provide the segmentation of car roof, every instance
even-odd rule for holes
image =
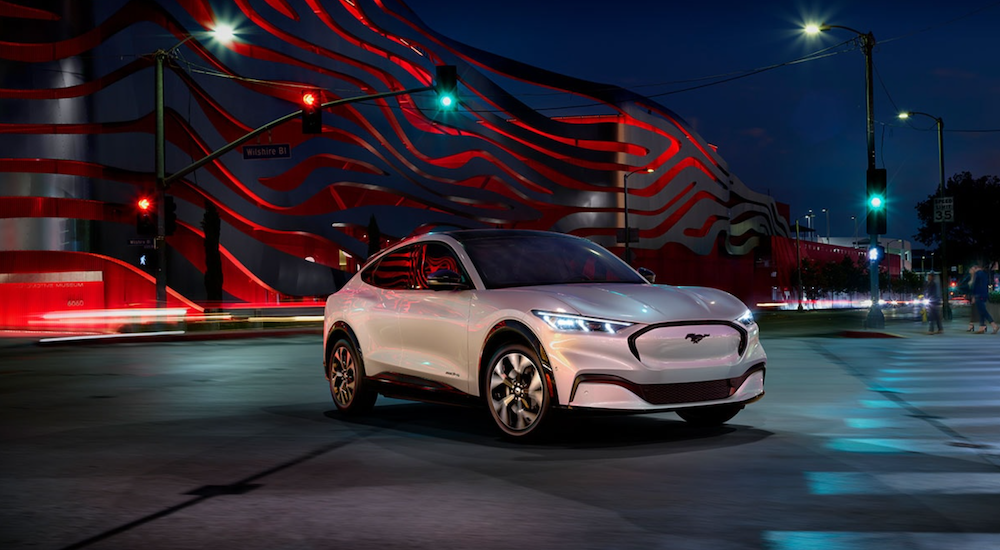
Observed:
[[[465,229],[463,230],[452,230],[433,234],[442,234],[447,235],[462,243],[478,239],[502,237],[532,237],[573,238],[578,238],[571,235],[549,231],[533,230],[503,229]]]
[[[389,251],[400,248],[406,245],[433,240],[439,240],[435,237],[446,236],[451,238],[462,244],[471,241],[482,239],[502,237],[542,237],[559,238],[580,239],[580,237],[551,231],[488,228],[486,229],[457,229],[441,231],[433,231],[409,237],[381,250],[367,259],[362,266],[362,270],[367,268],[373,261],[384,255]]]

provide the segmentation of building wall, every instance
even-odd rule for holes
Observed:
[[[251,130],[300,108],[299,99],[305,87],[321,89],[324,101],[431,85],[438,64],[457,66],[462,104],[455,112],[440,112],[430,91],[328,108],[321,136],[302,135],[300,121],[291,119],[251,143],[289,143],[291,159],[244,160],[238,148],[175,183],[168,191],[178,201],[179,231],[169,238],[168,284],[183,297],[204,300],[201,218],[208,202],[221,211],[225,293],[229,299],[265,302],[322,296],[334,291],[368,254],[367,229],[372,217],[388,242],[438,227],[500,227],[556,230],[585,236],[622,253],[614,234],[624,223],[623,179],[629,172],[629,223],[639,231],[634,260],[657,269],[661,282],[721,286],[749,298],[762,243],[772,236],[788,236],[788,226],[773,200],[746,187],[708,143],[667,107],[623,89],[575,79],[474,49],[426,28],[401,1],[231,2],[201,0],[121,0],[90,3],[46,0],[3,12],[4,29],[23,25],[31,31],[6,37],[0,56],[17,74],[0,88],[0,179],[2,250],[83,251],[118,259],[138,272],[133,203],[153,186],[153,52],[180,44],[165,76],[167,174],[176,171]],[[204,33],[225,18],[236,22],[240,39],[226,47]],[[583,105],[570,115],[553,117],[550,105]],[[19,211],[28,198],[45,199],[34,211]],[[58,272],[58,259],[47,268]]]

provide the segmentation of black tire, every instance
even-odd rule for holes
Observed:
[[[694,408],[677,410],[676,413],[685,421],[695,427],[717,427],[723,425],[737,415],[743,409],[743,405],[722,405],[716,406]]]
[[[336,406],[339,411],[346,414],[358,414],[370,411],[375,404],[378,394],[370,387],[371,383],[366,380],[362,358],[351,341],[345,338],[339,338],[331,349],[328,360],[329,376],[331,395]]]
[[[519,344],[509,344],[500,348],[490,359],[486,366],[481,380],[482,394],[494,422],[506,436],[517,439],[538,438],[539,429],[548,415],[550,408],[550,393],[538,355],[532,348]]]

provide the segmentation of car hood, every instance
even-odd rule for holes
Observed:
[[[663,285],[624,284],[574,284],[528,287],[523,287],[517,290],[543,294],[565,304],[567,312],[593,317],[641,323],[654,323],[687,320],[735,320],[748,309],[741,300],[726,292],[708,287],[682,287]]]

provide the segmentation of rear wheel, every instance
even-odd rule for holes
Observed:
[[[342,337],[334,345],[331,350],[328,362],[330,370],[330,391],[335,404],[339,411],[349,414],[363,413],[371,410],[375,404],[378,394],[370,388],[370,384],[365,378],[363,362],[352,342]]]
[[[723,405],[717,406],[683,409],[675,411],[681,418],[693,426],[700,427],[718,427],[730,420],[743,409],[743,405]]]
[[[532,348],[518,344],[508,344],[497,351],[490,360],[483,381],[485,397],[492,417],[497,426],[509,437],[524,438],[535,435],[546,417],[550,407],[550,397],[538,355]]]

